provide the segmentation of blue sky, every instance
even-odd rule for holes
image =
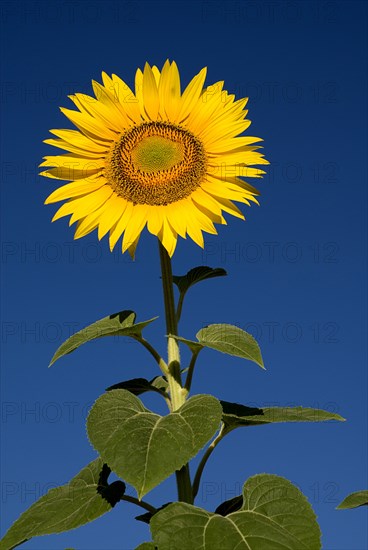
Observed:
[[[264,472],[285,476],[302,489],[319,517],[325,550],[364,550],[367,546],[367,510],[335,511],[336,505],[349,493],[367,487],[366,262],[366,70],[365,63],[366,3],[357,1],[255,1],[141,2],[109,0],[102,2],[2,2],[3,45],[2,90],[2,301],[2,448],[1,452],[2,532],[47,489],[65,483],[96,456],[85,436],[85,418],[90,405],[109,385],[138,376],[152,378],[158,371],[143,348],[125,339],[100,339],[46,369],[54,350],[73,332],[106,315],[124,309],[136,310],[139,321],[161,315],[145,332],[164,353],[164,324],[157,248],[153,237],[146,233],[138,246],[136,261],[109,251],[106,239],[99,243],[95,234],[75,242],[65,219],[50,224],[55,208],[42,203],[56,185],[36,174],[42,157],[53,152],[43,142],[50,128],[71,127],[57,108],[72,106],[66,95],[76,92],[91,93],[91,79],[100,80],[101,71],[115,72],[131,84],[136,68],[147,62],[161,66],[167,57],[177,61],[184,84],[204,66],[208,67],[208,84],[224,79],[226,89],[240,97],[249,96],[250,134],[262,137],[270,168],[262,181],[256,180],[261,192],[260,206],[246,209],[247,222],[228,217],[228,225],[207,236],[204,251],[188,240],[180,242],[172,262],[177,275],[199,264],[226,268],[229,277],[201,283],[188,294],[180,334],[190,338],[204,325],[218,322],[233,323],[252,333],[259,340],[267,370],[263,372],[256,365],[210,351],[201,352],[193,387],[194,393],[211,393],[222,399],[257,406],[302,405],[336,411],[348,419],[343,423],[266,426],[234,431],[219,447],[207,466],[197,504],[212,510],[222,501],[239,493],[246,477]],[[77,531],[31,540],[24,549],[130,550],[149,537],[147,527],[133,519],[141,510],[124,502],[107,515]],[[174,480],[168,480],[146,497],[155,505],[169,500],[175,496]],[[146,398],[147,406],[161,407],[156,397]]]

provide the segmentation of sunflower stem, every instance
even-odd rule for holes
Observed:
[[[180,355],[178,343],[174,337],[178,335],[177,320],[174,296],[173,281],[171,264],[171,260],[166,250],[159,240],[159,247],[163,290],[167,333],[168,337],[168,362],[167,377],[171,399],[172,411],[178,410],[185,402],[187,394],[186,390],[182,385],[180,366]],[[189,469],[189,465],[185,465],[180,470],[176,472],[176,476],[179,500],[184,502],[191,503],[193,502],[192,490]]]

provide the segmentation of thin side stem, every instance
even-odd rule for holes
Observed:
[[[129,502],[141,507],[150,512],[154,514],[155,513],[157,512],[157,509],[145,501],[139,500],[137,498],[127,495],[123,495],[120,499]]]
[[[168,368],[166,376],[168,381],[172,407],[172,411],[176,411],[185,403],[187,392],[182,386],[180,366],[180,355],[178,343],[174,337],[178,335],[176,310],[175,306],[171,260],[166,250],[159,240],[159,247],[163,290],[165,309],[166,325],[168,337]],[[191,503],[193,502],[192,490],[189,469],[189,465],[185,465],[180,470],[176,472],[176,476],[179,500],[184,502]]]
[[[194,369],[196,362],[200,349],[198,351],[192,352],[192,355],[190,363],[188,369],[188,373],[186,378],[185,387],[185,388],[188,394],[190,392]]]
[[[161,370],[166,377],[168,370],[168,366],[164,360],[152,345],[142,336],[134,336],[133,338],[142,344],[148,351],[153,357],[158,364]]]
[[[229,429],[225,430],[225,426],[223,423],[220,430],[218,434],[209,446],[203,456],[199,464],[194,478],[193,485],[193,500],[198,493],[201,477],[206,464],[209,458],[216,447],[226,434],[230,431]]]

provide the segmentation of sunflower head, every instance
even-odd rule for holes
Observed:
[[[235,100],[235,96],[223,91],[223,81],[204,88],[206,68],[202,69],[182,92],[179,73],[175,62],[166,61],[161,70],[146,63],[144,71],[136,70],[134,93],[118,76],[102,73],[103,85],[93,81],[94,98],[77,92],[71,99],[78,110],[61,109],[78,130],[50,130],[55,137],[44,142],[68,152],[64,154],[45,157],[41,166],[48,168],[40,175],[70,182],[56,189],[46,200],[46,204],[66,200],[55,214],[53,221],[70,214],[70,224],[76,223],[75,239],[81,238],[97,228],[99,240],[108,233],[111,251],[123,234],[122,251],[128,250],[133,256],[141,233],[145,227],[160,239],[170,256],[174,253],[178,237],[189,237],[203,248],[203,231],[216,234],[214,223],[227,224],[222,214],[227,213],[245,219],[233,201],[244,203],[256,202],[257,190],[246,182],[242,177],[261,177],[265,172],[253,166],[268,163],[254,144],[261,139],[241,135],[250,125],[245,108],[248,99]]]

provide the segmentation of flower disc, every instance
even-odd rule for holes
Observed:
[[[106,163],[105,177],[118,195],[134,204],[165,205],[178,201],[189,196],[199,187],[206,172],[205,154],[201,142],[187,130],[166,122],[145,122],[125,132],[113,147]]]

